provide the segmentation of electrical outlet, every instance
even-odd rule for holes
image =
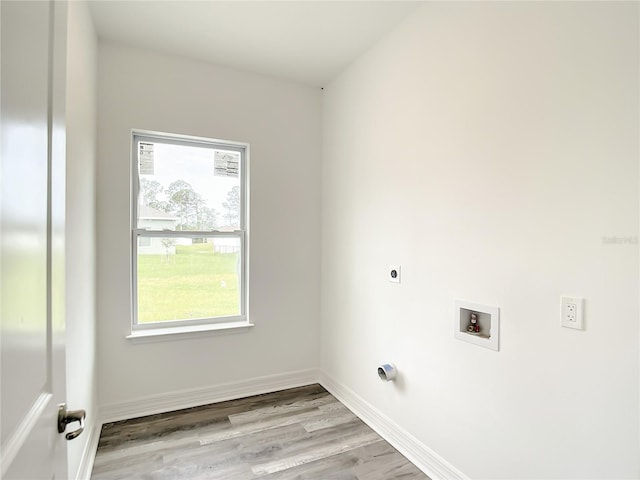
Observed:
[[[561,325],[565,327],[582,330],[584,329],[583,314],[583,299],[575,297],[567,297],[563,296],[561,299]]]
[[[401,269],[400,265],[390,265],[388,271],[388,281],[394,283],[400,283],[400,275]]]

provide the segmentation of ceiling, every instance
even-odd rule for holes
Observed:
[[[161,1],[157,0],[133,1],[94,0],[89,3],[99,39],[204,61],[233,68],[320,87],[329,82],[350,63],[396,26],[418,6],[420,2],[390,1],[192,1]]]

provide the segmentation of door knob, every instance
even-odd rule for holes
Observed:
[[[86,415],[85,410],[67,410],[66,404],[60,404],[58,411],[58,432],[61,433],[65,432],[67,424],[75,422],[79,422],[80,425],[78,429],[68,433],[64,436],[67,440],[71,440],[79,436],[84,431],[84,422]]]

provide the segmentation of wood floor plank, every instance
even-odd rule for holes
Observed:
[[[382,459],[386,459],[390,455],[399,453],[381,438],[380,441],[328,458],[262,477],[263,480],[358,480],[357,472],[359,466]],[[359,480],[371,480],[379,478],[375,473],[368,478],[363,475]],[[423,475],[421,479],[428,478]]]
[[[286,416],[292,414],[318,408],[318,407],[337,402],[334,398],[329,395],[323,394],[314,398],[306,399],[302,401],[294,401],[283,404],[268,406],[237,414],[229,415],[229,421],[235,425],[250,423],[269,418]]]
[[[319,448],[314,448],[306,449],[294,455],[278,459],[252,467],[252,471],[259,476],[284,470],[331,457],[358,448],[362,446],[381,441],[380,437],[374,432],[366,432],[355,435],[342,437],[339,442],[332,442],[319,445]]]
[[[207,434],[200,435],[202,443],[210,443],[228,438],[233,438],[241,436],[248,435],[284,426],[296,424],[302,424],[306,431],[310,431],[306,426],[307,424],[311,425],[317,422],[330,422],[332,418],[337,417],[337,408],[328,412],[315,407],[308,409],[291,410],[289,414],[284,415],[280,414],[276,415],[259,416],[255,417],[255,421],[249,422],[245,417],[241,423],[235,423],[230,419],[231,424],[217,429]],[[352,421],[356,417],[349,411],[344,406],[340,414]],[[341,405],[334,401],[334,404]]]
[[[319,430],[335,427],[352,422],[356,418],[354,414],[345,408],[344,410],[340,411],[341,410],[332,411],[328,413],[323,412],[323,416],[317,419],[309,418],[302,422],[302,424],[306,431],[310,433]]]
[[[166,479],[263,480],[429,480],[426,476],[318,384],[278,392],[108,424],[103,427],[92,474],[92,480],[162,480]]]

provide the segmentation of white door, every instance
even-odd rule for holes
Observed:
[[[64,272],[64,213],[65,137],[64,119],[66,54],[66,3],[47,1],[2,1],[0,5],[1,87],[0,279],[1,283],[0,311],[1,327],[0,463],[2,479],[22,478],[37,479],[66,478],[66,439],[57,430],[58,405],[64,402],[65,381]]]

